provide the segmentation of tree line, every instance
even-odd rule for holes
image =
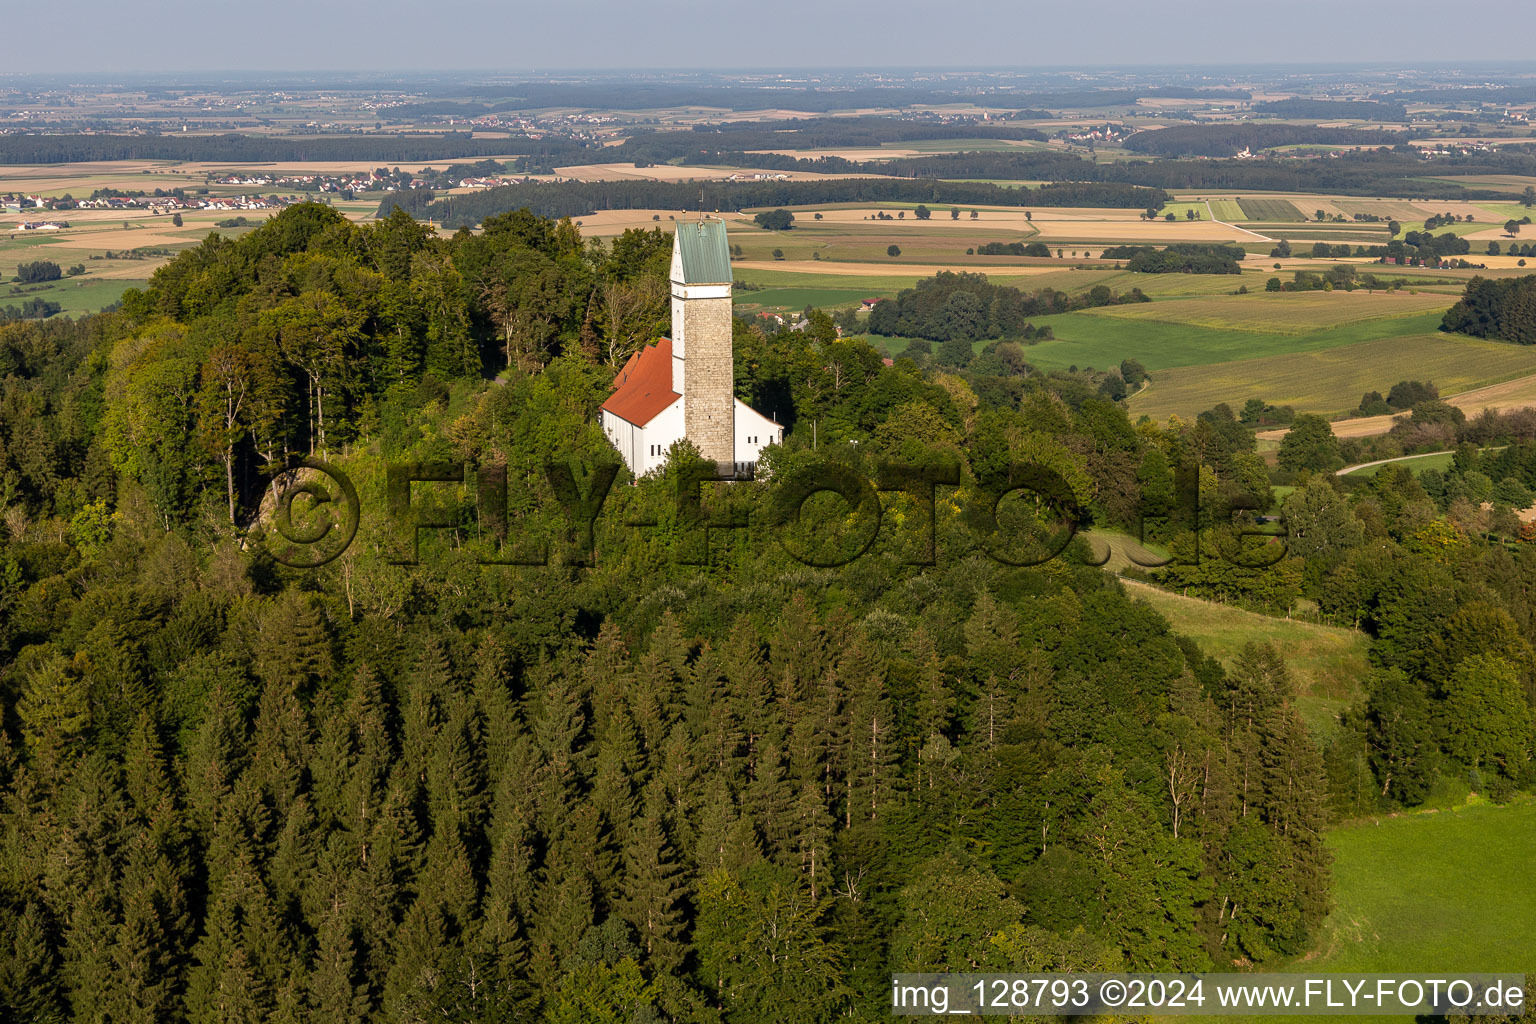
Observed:
[[[1126,261],[1125,268],[1134,272],[1151,273],[1238,274],[1242,271],[1239,262],[1247,254],[1240,246],[1194,243],[1176,243],[1165,247],[1128,245],[1105,248],[1100,258]]]
[[[1444,317],[1440,329],[1485,338],[1493,338],[1527,345],[1536,344],[1536,274],[1521,277],[1496,279],[1475,277],[1468,283],[1463,295]]]
[[[1069,153],[1039,151],[1015,152],[968,152],[863,162],[823,156],[812,160],[754,154],[713,153],[707,162],[735,166],[759,166],[752,161],[772,158],[775,169],[938,178],[1074,182],[1116,182],[1173,190],[1203,188],[1271,190],[1304,193],[1322,191],[1344,195],[1503,200],[1520,196],[1519,187],[1482,186],[1470,190],[1451,182],[1419,180],[1423,164],[1421,155],[1406,145],[1392,148],[1342,151],[1323,161],[1272,154],[1258,160],[1222,158],[1133,160],[1101,163]],[[1439,165],[1456,168],[1458,174],[1536,174],[1536,147],[1518,144],[1499,147],[1498,153],[1450,154],[1436,160]]]

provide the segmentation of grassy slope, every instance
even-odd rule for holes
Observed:
[[[1150,605],[1167,618],[1175,631],[1197,640],[1203,650],[1225,665],[1230,665],[1245,643],[1269,641],[1282,653],[1295,678],[1297,708],[1314,736],[1324,736],[1334,728],[1337,714],[1358,696],[1360,681],[1368,670],[1366,636],[1357,631],[1268,616],[1233,607],[1186,597],[1132,581],[1124,581],[1132,597]]]

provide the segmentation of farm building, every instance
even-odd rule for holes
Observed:
[[[734,397],[732,329],[732,276],[724,222],[713,217],[677,224],[671,267],[672,337],[660,339],[630,357],[616,379],[613,393],[601,407],[600,418],[604,431],[637,477],[663,465],[672,444],[686,436],[704,457],[732,476],[750,476],[762,448],[782,440],[782,427]]]

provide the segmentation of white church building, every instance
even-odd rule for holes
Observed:
[[[669,447],[686,436],[707,460],[714,461],[723,474],[749,476],[764,446],[782,441],[783,427],[734,397],[732,338],[732,272],[724,222],[714,217],[677,223],[671,267],[671,334],[631,356],[615,380],[613,393],[600,409],[601,426],[637,478],[665,464]]]

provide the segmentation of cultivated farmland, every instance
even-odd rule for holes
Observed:
[[[1443,393],[1451,394],[1496,382],[1536,374],[1536,351],[1523,347],[1435,333],[1385,337],[1302,352],[1269,355],[1204,366],[1187,365],[1154,372],[1152,385],[1128,401],[1132,412],[1161,419],[1171,415],[1191,416],[1222,401],[1236,407],[1249,398],[1293,406],[1299,411],[1337,413],[1355,407],[1364,391],[1383,389],[1402,379],[1434,380]]]
[[[1277,222],[1306,220],[1307,218],[1290,202],[1282,199],[1264,198],[1259,199],[1243,197],[1236,200],[1243,213],[1245,220],[1258,222],[1273,221]]]
[[[1247,218],[1239,202],[1234,199],[1213,199],[1207,203],[1214,218],[1223,221],[1233,222],[1246,220]]]

